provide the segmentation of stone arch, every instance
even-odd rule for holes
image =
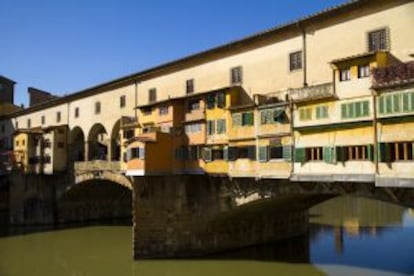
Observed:
[[[88,137],[88,160],[107,160],[108,154],[108,142],[109,144],[108,134],[105,128],[102,124],[98,123],[97,123],[92,126],[92,127],[89,132]]]
[[[110,172],[112,171],[98,171],[100,172],[94,171],[96,172],[86,172],[75,176],[75,178],[74,185],[72,185],[69,189],[74,186],[78,185],[81,185],[88,181],[95,180],[105,180],[110,181],[125,187],[132,191],[133,189],[132,182],[125,176],[121,174]]]
[[[58,195],[57,205],[58,211],[58,219],[60,223],[73,222],[102,221],[111,220],[111,222],[126,223],[130,224],[132,217],[132,200],[133,196],[132,191],[132,184],[128,178],[122,175],[109,172],[96,172],[92,173],[85,173],[75,176],[74,184],[61,191]]]
[[[71,130],[69,134],[70,160],[75,161],[84,161],[85,159],[85,136],[83,131],[80,127],[76,126]]]
[[[110,139],[111,146],[110,147],[110,157],[112,161],[120,161],[121,159],[121,131],[120,124],[121,126],[121,121],[120,119],[115,122],[115,123],[112,129]]]

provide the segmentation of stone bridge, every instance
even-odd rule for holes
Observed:
[[[62,175],[10,175],[10,219],[12,223],[23,224],[39,223],[43,224],[77,222],[100,219],[126,218],[133,222],[133,250],[135,258],[164,258],[200,255],[283,239],[306,233],[308,229],[308,208],[336,196],[349,195],[376,199],[414,208],[414,189],[377,187],[372,183],[332,182],[294,182],[289,180],[216,177],[205,175],[174,175],[162,176],[126,177],[120,168],[119,162],[101,161],[76,162],[73,168]]]

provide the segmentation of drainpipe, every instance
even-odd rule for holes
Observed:
[[[254,111],[254,115],[255,135],[255,139],[256,151],[255,150],[256,157],[256,174],[255,178],[257,179],[259,178],[258,173],[260,171],[259,168],[259,138],[258,140],[259,133],[260,113],[260,112],[257,107],[259,106],[258,97],[257,95],[253,95],[254,99],[254,105],[255,103]],[[256,102],[257,99],[257,104]]]
[[[373,154],[375,165],[375,174],[378,175],[379,173],[379,165],[378,146],[378,141],[377,116],[377,106],[376,104],[377,100],[377,96],[376,92],[372,90],[373,102],[373,131],[374,137],[373,142],[374,140],[373,151],[374,151]]]
[[[304,27],[303,27],[298,23],[297,22],[297,26],[301,33],[302,37],[302,44],[303,62],[303,85],[304,87],[308,86],[307,79],[307,48],[306,31]]]
[[[289,89],[288,91],[288,100],[289,104],[290,122],[290,126],[291,144],[291,161],[290,176],[291,178],[294,172],[294,159],[295,145],[294,126],[294,105],[292,99],[291,100]]]

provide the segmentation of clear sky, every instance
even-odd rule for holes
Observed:
[[[133,73],[241,38],[345,2],[345,0],[181,0],[15,0],[0,0],[0,74],[16,81],[15,103],[27,105],[28,99],[27,87],[32,86],[59,95],[68,94]]]

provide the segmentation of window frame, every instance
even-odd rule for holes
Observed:
[[[300,70],[304,69],[303,68],[303,54],[302,50],[297,50],[299,51],[296,51],[289,53],[289,71],[292,72]]]
[[[371,30],[366,33],[367,39],[367,48],[368,52],[385,51],[390,50],[390,34],[389,27],[381,27],[383,28],[379,28],[372,30]],[[374,45],[373,41],[370,40],[374,38],[371,36],[375,34],[379,34],[379,37],[378,37],[374,39],[379,40],[374,42],[378,44],[379,45]],[[381,41],[381,34],[383,31],[383,37],[384,41]],[[384,43],[383,44],[383,45],[380,44]]]
[[[124,108],[126,105],[126,95],[121,95],[120,98],[120,108]]]
[[[348,68],[343,68],[339,69],[339,81],[341,82],[350,81],[351,79],[351,72],[350,67],[346,67]]]
[[[157,98],[157,89],[155,88],[150,88],[148,91],[148,102],[151,103],[156,102]]]
[[[230,70],[230,84],[233,85],[237,85],[242,83],[243,81],[243,69],[241,65],[233,67]]]
[[[97,115],[101,113],[101,103],[102,102],[98,101],[96,102],[95,103],[95,114]]]
[[[194,79],[190,79],[186,80],[186,94],[190,94],[194,93]]]

